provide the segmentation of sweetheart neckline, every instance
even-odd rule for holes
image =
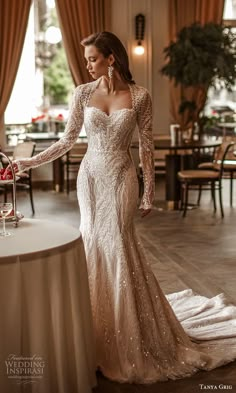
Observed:
[[[105,115],[105,116],[109,118],[110,117],[114,114],[118,112],[127,111],[134,111],[134,109],[132,108],[124,108],[118,109],[114,111],[109,114],[108,114],[104,111],[99,108],[98,108],[94,106],[86,106],[86,108],[94,109]]]

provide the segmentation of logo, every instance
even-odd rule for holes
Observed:
[[[204,384],[199,384],[200,390],[222,390],[220,391],[227,390],[232,390],[233,385],[227,385],[221,384],[215,385],[215,384],[210,385]]]
[[[14,354],[9,354],[5,362],[6,370],[6,374],[9,379],[15,379],[18,384],[33,383],[39,381],[43,377],[45,365],[45,362],[42,357],[35,355],[31,357],[18,356]]]

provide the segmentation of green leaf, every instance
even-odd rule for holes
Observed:
[[[68,99],[69,95],[74,87],[72,79],[67,63],[65,52],[63,48],[59,48],[49,67],[44,71],[44,89],[45,95],[49,96],[51,104],[68,104]]]

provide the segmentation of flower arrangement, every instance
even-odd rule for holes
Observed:
[[[54,127],[55,124],[57,129],[57,123],[61,129],[60,125],[63,125],[63,130],[64,128],[65,118],[63,114],[61,113],[56,114],[56,115],[48,113],[42,113],[37,116],[33,117],[32,118],[32,131],[35,132],[47,132],[56,127]]]

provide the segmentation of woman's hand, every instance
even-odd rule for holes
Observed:
[[[13,179],[12,169],[10,165],[8,165],[7,168],[1,170],[1,175],[0,173],[1,179],[2,180],[9,180]],[[12,164],[14,172],[17,176],[22,177],[28,177],[28,175],[24,173],[19,173],[19,171],[18,166],[16,162],[13,162]]]
[[[10,163],[5,169],[5,170],[2,176],[3,180],[9,180],[13,178],[12,167],[11,169]],[[12,165],[15,175],[18,171],[18,167],[16,163],[12,162]]]
[[[151,211],[150,207],[149,209],[142,209],[144,208],[140,209],[141,211],[141,216],[142,218],[149,214]]]

